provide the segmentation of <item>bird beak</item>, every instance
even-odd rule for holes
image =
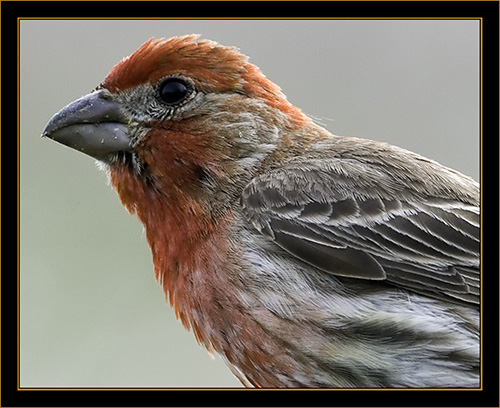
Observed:
[[[82,152],[104,162],[109,162],[115,153],[125,151],[132,151],[127,131],[127,119],[120,109],[119,104],[112,100],[107,90],[99,90],[82,97],[71,103],[54,115],[44,129],[41,137],[47,137],[67,146]]]

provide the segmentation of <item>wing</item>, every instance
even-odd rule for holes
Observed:
[[[356,158],[329,158],[322,160],[312,160],[298,164],[291,163],[260,175],[251,181],[242,194],[242,208],[248,220],[258,231],[274,240],[277,244],[295,256],[312,265],[334,275],[361,279],[382,280],[430,296],[464,301],[468,303],[479,303],[479,239],[480,233],[479,206],[471,196],[478,195],[478,185],[473,181],[434,162],[416,163],[415,167],[424,167],[420,174],[407,174],[394,164],[371,164]]]

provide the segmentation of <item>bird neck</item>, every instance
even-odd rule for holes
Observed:
[[[224,286],[227,282],[221,274],[223,264],[227,262],[228,252],[227,236],[233,218],[230,209],[216,218],[204,210],[199,202],[188,194],[176,191],[176,194],[160,193],[146,183],[144,178],[137,177],[124,166],[116,166],[109,171],[111,185],[116,189],[123,204],[131,214],[135,213],[145,227],[147,239],[151,249],[156,278],[163,288],[177,316],[188,329],[193,329],[198,340],[210,348],[203,332],[200,328],[196,318],[211,313],[206,311],[227,302],[218,298],[219,294],[226,292],[221,298],[227,298],[229,294]]]

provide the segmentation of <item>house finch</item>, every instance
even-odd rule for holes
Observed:
[[[285,95],[236,49],[191,35],[150,41],[118,63],[95,90],[65,107],[50,120],[42,135],[96,158],[106,171],[124,206],[144,224],[157,278],[180,320],[208,350],[218,352],[244,385],[259,387],[479,387],[479,190],[477,182],[453,170],[411,152],[387,144],[358,138],[333,136],[285,99]]]

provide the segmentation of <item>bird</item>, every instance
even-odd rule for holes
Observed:
[[[147,40],[134,52],[117,63],[97,88],[63,108],[51,118],[41,135],[95,158],[126,209],[142,222],[151,251],[155,275],[178,319],[210,353],[218,353],[244,386],[262,388],[471,388],[480,387],[480,185],[471,178],[420,155],[386,143],[356,137],[333,135],[288,101],[279,86],[267,78],[239,49],[192,35]]]

